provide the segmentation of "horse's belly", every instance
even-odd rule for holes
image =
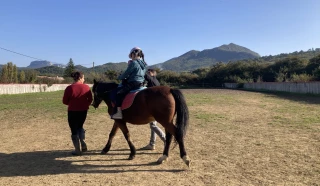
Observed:
[[[131,116],[126,116],[124,113],[124,118],[126,118],[126,122],[133,124],[141,124],[141,125],[150,123],[151,122],[156,120],[151,116],[144,116],[146,117],[140,116],[135,116],[137,117]]]

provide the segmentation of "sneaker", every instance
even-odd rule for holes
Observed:
[[[117,114],[112,115],[111,119],[122,119],[122,114],[116,113]]]
[[[113,114],[111,117],[111,119],[122,119],[122,113],[121,109],[118,108],[117,111],[117,113]]]
[[[143,150],[155,150],[155,146],[148,144],[148,145],[140,149]]]

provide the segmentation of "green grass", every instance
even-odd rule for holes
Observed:
[[[215,104],[219,104],[223,103],[226,104],[232,104],[235,102],[235,98],[231,95],[212,94],[204,93],[199,93],[195,94],[188,94],[185,96],[189,99],[187,99],[188,105],[193,106],[197,106]]]
[[[53,119],[59,119],[66,118],[67,106],[62,103],[63,91],[57,91],[55,92],[37,93],[33,93],[10,95],[0,95],[0,114],[2,113],[7,116],[13,116],[17,113],[16,117],[24,118],[37,117],[42,117],[44,116]],[[99,109],[95,110],[92,106],[91,108],[90,106],[89,113],[95,114],[106,113],[106,108]],[[103,104],[105,103],[100,103]]]
[[[192,117],[201,121],[201,126],[203,125],[220,122],[228,122],[225,120],[229,120],[234,123],[244,121],[255,121],[253,120],[261,121],[272,126],[279,127],[287,127],[301,129],[306,129],[319,130],[320,121],[320,117],[319,113],[320,109],[320,98],[319,96],[304,94],[279,93],[271,92],[273,93],[261,92],[240,92],[234,91],[234,93],[225,91],[227,93],[221,92],[218,94],[203,93],[191,94],[186,94],[187,101],[190,108],[195,107],[196,109],[192,113]]]
[[[250,121],[254,120],[261,121],[260,116],[264,116],[265,123],[273,126],[286,127],[305,128],[309,129],[320,124],[320,118],[319,114],[320,108],[320,104],[315,104],[320,102],[320,97],[309,95],[302,95],[288,94],[287,97],[284,93],[276,94],[236,91],[217,91],[213,90],[210,92],[184,93],[190,110],[190,115],[191,119],[199,120],[200,125],[205,125],[209,123],[220,123],[229,122],[233,123]],[[14,116],[23,118],[45,116],[52,119],[57,119],[66,118],[67,106],[62,104],[63,91],[57,91],[57,92],[35,93],[12,95],[0,95],[0,115],[4,115],[1,118]],[[105,106],[95,110],[91,106],[88,113],[96,115],[107,113]],[[103,102],[101,105],[105,105]]]

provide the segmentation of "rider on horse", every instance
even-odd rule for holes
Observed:
[[[131,90],[137,89],[143,86],[144,78],[146,71],[147,64],[146,63],[144,59],[144,55],[142,51],[139,47],[133,47],[129,53],[129,57],[131,60],[125,72],[119,75],[118,79],[122,81],[122,85],[121,89],[117,92],[116,99],[116,105],[114,108],[114,113],[111,118],[114,119],[122,119],[122,112],[121,108],[122,102],[126,94]]]

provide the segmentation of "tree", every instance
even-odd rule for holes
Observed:
[[[7,83],[12,83],[13,79],[13,63],[12,62],[8,62],[7,65],[7,73],[8,71],[7,76]]]
[[[12,74],[13,78],[11,83],[18,83],[18,73],[16,65],[13,65]]]
[[[310,59],[308,64],[305,69],[306,69],[306,72],[311,75],[313,75],[313,73],[315,70],[319,70],[320,64],[320,55],[319,55],[315,57]]]
[[[8,74],[7,65],[3,65],[2,67],[1,76],[1,82],[4,83],[8,83]]]
[[[64,72],[64,76],[65,78],[70,77],[72,72],[74,72],[75,69],[74,64],[72,59],[71,57]]]
[[[27,83],[33,83],[37,80],[38,72],[34,70],[27,70],[25,73],[25,78]]]
[[[18,82],[17,75],[17,69],[16,64],[15,66],[12,62],[8,62],[5,66],[4,64],[2,68],[1,78],[1,82],[6,83],[16,83]]]
[[[21,83],[25,83],[25,72],[23,71],[21,71],[19,75],[20,84]]]
[[[114,70],[107,70],[105,73],[105,74],[109,80],[117,80],[118,74],[119,76],[118,72],[117,72]]]

